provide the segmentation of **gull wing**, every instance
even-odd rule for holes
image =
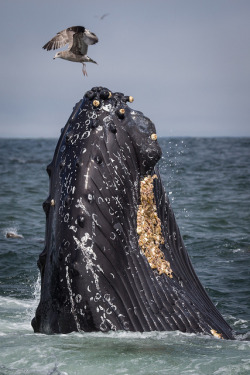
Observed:
[[[69,28],[68,28],[57,33],[57,35],[44,45],[43,48],[49,51],[53,49],[54,50],[62,47],[66,45],[67,44],[69,44],[68,50],[72,47],[73,43],[73,36],[78,33],[82,34],[83,33],[85,32],[85,28],[81,26],[74,26]]]
[[[87,54],[88,46],[94,44],[98,42],[98,40],[97,36],[93,33],[86,29],[85,28],[84,32],[76,32],[73,36],[73,41],[72,45],[69,46],[69,50],[75,54],[81,55],[85,55]]]

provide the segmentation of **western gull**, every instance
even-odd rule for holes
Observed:
[[[57,52],[53,59],[60,58],[71,61],[75,62],[79,62],[83,64],[83,69],[82,69],[84,76],[87,75],[86,66],[85,62],[91,62],[97,64],[97,63],[89,57],[87,55],[88,46],[94,44],[98,42],[98,37],[93,33],[84,27],[82,26],[73,26],[61,31],[47,43],[42,47],[46,50],[54,50],[62,47],[69,43],[68,49],[64,51]]]

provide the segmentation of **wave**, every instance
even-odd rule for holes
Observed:
[[[43,164],[44,162],[44,158],[38,159],[27,159],[16,157],[9,157],[8,161],[14,164]]]
[[[33,312],[37,305],[39,297],[40,282],[39,277],[34,285],[32,299],[20,299],[7,296],[0,296],[0,309],[1,313],[0,324],[0,375],[81,375],[85,373],[89,375],[116,375],[121,374],[125,375],[166,374],[187,374],[194,375],[198,373],[206,375],[211,374],[229,374],[233,370],[235,374],[249,374],[250,368],[250,360],[248,356],[250,345],[250,341],[240,341],[243,337],[239,337],[239,340],[222,340],[208,336],[183,333],[178,331],[166,332],[127,332],[123,331],[115,332],[75,332],[68,334],[52,335],[34,334],[30,324]]]
[[[40,295],[40,278],[39,276],[33,288],[34,289],[32,298],[28,299],[21,299],[10,297],[0,296],[0,309],[1,313],[0,326],[0,336],[6,335],[11,330],[15,329],[25,331],[33,334],[30,323],[32,318],[34,317],[35,310],[38,306]],[[216,340],[216,338],[199,334],[189,333],[185,333],[178,331],[168,331],[160,332],[156,331],[148,332],[111,331],[106,333],[100,332],[73,332],[69,334],[61,334],[56,336],[65,337],[71,337],[80,338],[80,337],[97,339],[98,338],[102,339],[135,340],[149,340],[147,339],[155,340],[176,339],[180,341],[188,339],[188,337],[193,338],[200,338],[203,340]],[[249,325],[248,321],[244,319],[238,319],[234,316],[230,316],[231,323],[233,322],[232,326],[236,329],[243,328],[248,329]],[[238,340],[250,340],[250,330],[242,334],[237,335]]]

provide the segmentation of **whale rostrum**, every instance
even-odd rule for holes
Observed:
[[[214,305],[201,284],[192,266],[156,165],[162,155],[154,124],[140,112],[130,108],[133,98],[101,87],[95,87],[86,93],[83,99],[77,103],[62,132],[51,163],[47,168],[50,180],[49,196],[43,205],[46,216],[45,248],[39,257],[38,264],[41,274],[41,297],[32,325],[35,332],[48,333],[68,333],[74,331],[106,331],[115,330],[138,331],[169,331],[178,330],[182,332],[208,334],[223,339],[234,339],[235,334]]]

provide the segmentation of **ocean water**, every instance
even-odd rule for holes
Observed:
[[[177,332],[125,333],[74,333],[66,335],[48,335],[34,334],[30,324],[39,300],[40,279],[36,264],[39,254],[43,249],[45,218],[42,208],[42,203],[48,195],[48,178],[45,166],[51,161],[57,140],[35,139],[31,140],[13,139],[0,139],[0,375],[85,375],[181,374],[195,375],[208,374],[224,375],[250,374],[250,164],[250,138],[165,138],[160,140],[163,156],[159,164],[164,185],[170,197],[177,221],[196,272],[211,298],[229,324],[239,333],[238,339],[233,341],[222,340],[211,337]],[[18,234],[21,238],[6,238],[8,231]]]

